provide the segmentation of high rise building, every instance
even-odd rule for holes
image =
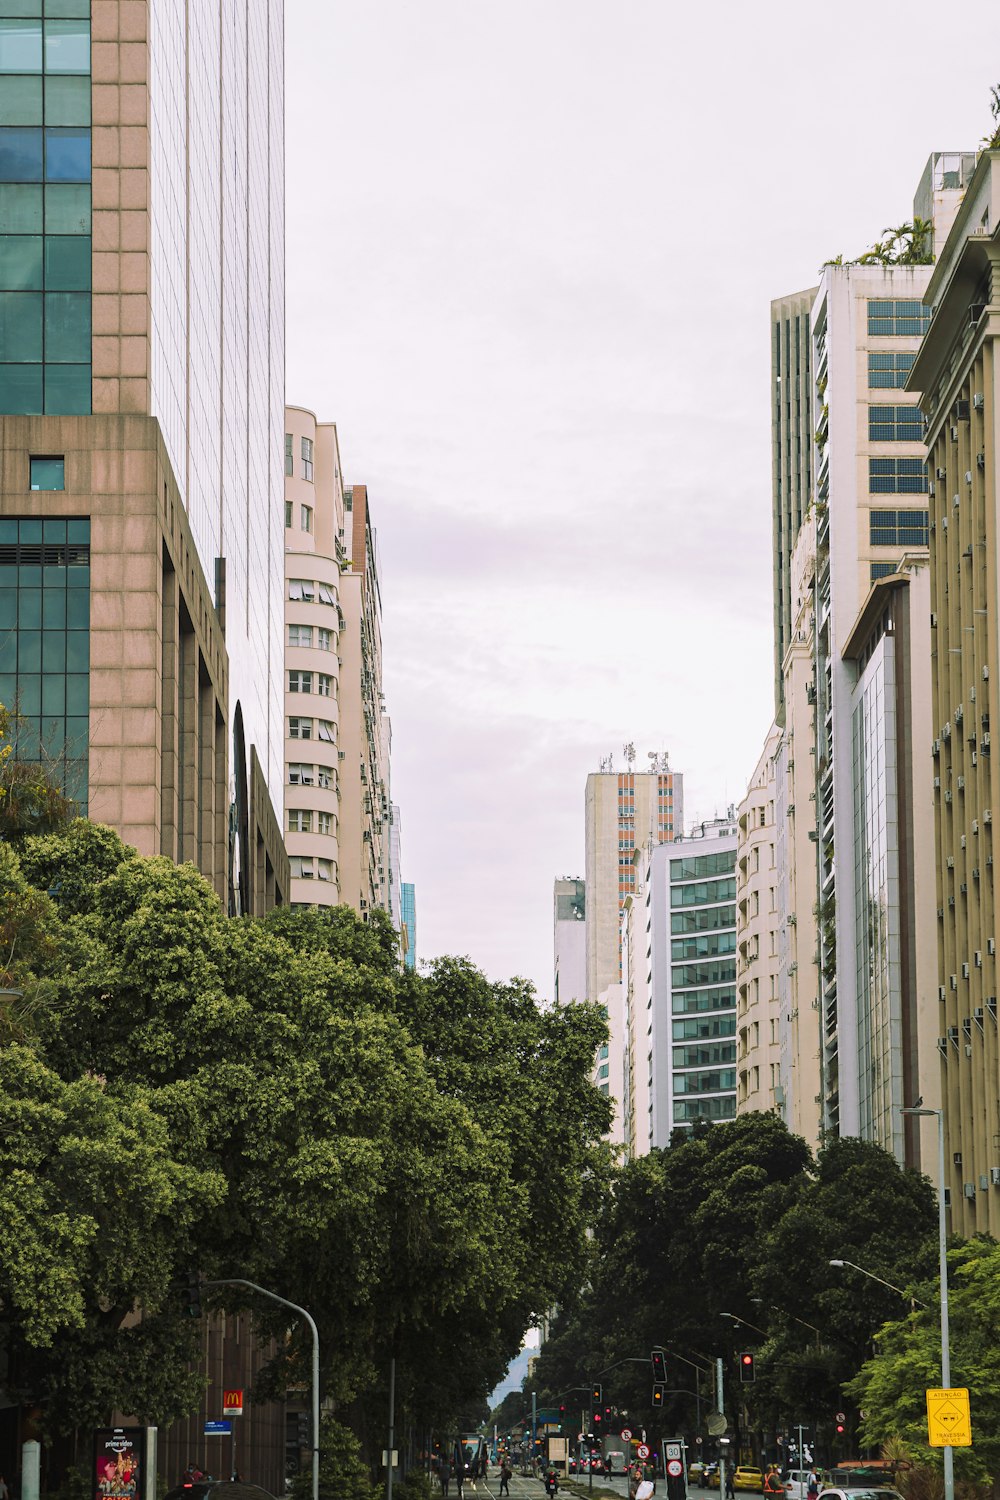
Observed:
[[[796,538],[812,501],[813,409],[811,314],[817,288],[778,298],[771,303],[772,491],[774,656],[776,714],[781,718],[783,699],[783,662],[792,631],[791,558]]]
[[[610,758],[603,763],[599,772],[588,775],[585,796],[585,877],[587,897],[587,956],[586,979],[588,997],[596,998],[606,987],[621,980],[621,915],[624,902],[635,886],[634,852],[646,843],[655,844],[670,841],[683,826],[683,775],[669,770],[666,756],[652,756],[649,770],[634,770],[635,750],[629,745],[626,749],[627,771],[612,770]]]
[[[865,651],[884,655],[870,613],[873,586],[903,568],[919,593],[919,559],[928,540],[922,415],[904,386],[928,322],[922,300],[932,269],[926,264],[853,263],[826,266],[811,312],[814,452],[811,468],[815,539],[814,575],[806,583],[812,557],[799,556],[804,588],[791,579],[797,543],[786,523],[774,546],[790,558],[775,569],[789,589],[774,606],[783,623],[780,716],[787,720],[790,673],[813,713],[796,702],[796,734],[815,761],[810,807],[803,809],[816,859],[811,859],[797,831],[800,797],[789,795],[791,780],[800,780],[800,753],[781,746],[776,764],[776,798],[789,826],[777,842],[778,890],[798,903],[791,915],[800,920],[815,867],[816,987],[802,982],[802,938],[781,945],[788,962],[778,974],[783,1020],[797,1018],[799,1036],[781,1035],[782,1093],[798,1071],[802,1085],[812,1076],[811,1044],[803,1039],[804,1001],[815,1003],[820,1132],[876,1139],[906,1160],[902,1133],[889,1126],[896,1079],[927,1074],[927,1058],[917,1045],[920,1029],[903,1025],[920,996],[901,987],[917,978],[898,958],[877,968],[869,945],[919,927],[924,879],[899,883],[890,844],[909,850],[921,813],[904,763],[886,805],[891,811],[873,811],[868,756],[876,766],[897,725],[867,698],[860,684],[878,675]],[[966,157],[933,156],[918,192],[915,214],[933,215],[932,238],[939,244],[958,206]],[[916,722],[922,695],[919,632],[910,631],[881,685],[892,694],[895,669],[914,697]],[[809,1101],[802,1091],[785,1105],[792,1117],[809,1121]],[[798,642],[791,622],[797,608],[812,639]],[[889,828],[899,796],[906,828]],[[802,681],[807,646],[812,672]],[[904,1036],[915,1050],[903,1059]],[[867,725],[872,714],[878,722],[869,739]],[[859,655],[857,631],[867,641]],[[774,476],[777,496],[783,471]],[[780,865],[791,857],[794,872]]]
[[[736,1058],[737,1001],[736,990],[736,864],[738,834],[734,808],[727,817],[698,824],[687,836],[649,850],[650,953],[649,1147],[667,1147],[674,1129],[690,1127],[696,1120],[716,1121],[735,1117],[737,1085]]]
[[[276,811],[281,808],[282,692],[281,432],[284,395],[283,0],[257,0],[241,8],[181,5],[180,0],[0,0],[0,546],[0,698],[20,709],[17,755],[61,764],[67,789],[94,818],[112,824],[142,852],[194,860],[235,910],[259,910],[285,895],[288,875]]]
[[[288,407],[285,416],[285,552],[287,631],[285,757],[287,838],[291,872],[293,904],[350,905],[363,917],[376,908],[385,909],[402,932],[398,832],[389,795],[390,726],[382,693],[381,604],[375,533],[371,526],[365,486],[344,487],[336,427],[302,408]]]
[[[782,732],[773,724],[745,796],[737,811],[738,842],[736,868],[737,984],[737,1112],[772,1110],[784,1103],[780,1077],[780,1013],[778,989],[779,930],[785,920],[778,903],[776,852],[776,760]]]
[[[402,919],[407,938],[404,962],[406,967],[411,971],[416,969],[416,951],[417,931],[415,885],[410,882],[401,882],[401,907]]]
[[[952,1232],[1000,1234],[1000,1099],[998,1095],[997,969],[998,906],[994,873],[993,828],[1000,811],[1000,775],[991,752],[992,722],[997,722],[998,632],[1000,625],[1000,561],[997,544],[997,341],[1000,336],[1000,152],[988,149],[972,166],[967,157],[933,163],[932,187],[940,193],[950,181],[966,188],[951,231],[940,250],[925,294],[931,321],[906,387],[919,394],[927,425],[930,512],[932,740],[916,741],[912,750],[933,782],[937,882],[936,917],[938,955],[934,1008],[941,1068]]]
[[[553,997],[557,1004],[584,1000],[586,995],[586,889],[584,880],[578,877],[561,877],[554,881],[553,911],[554,970]]]

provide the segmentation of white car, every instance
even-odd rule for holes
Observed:
[[[784,1482],[785,1493],[793,1500],[806,1500],[808,1489],[808,1481],[810,1472],[816,1471],[806,1470],[790,1470]]]

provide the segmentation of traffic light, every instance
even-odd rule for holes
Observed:
[[[651,1353],[651,1360],[654,1380],[656,1383],[665,1384],[666,1378],[665,1351],[661,1348],[654,1348]]]
[[[196,1268],[191,1268],[188,1272],[187,1281],[186,1316],[196,1318],[201,1317],[201,1287],[200,1274]]]
[[[744,1384],[754,1383],[755,1379],[755,1355],[749,1351],[744,1351],[739,1355],[740,1382]]]
[[[664,1404],[665,1392],[665,1385],[662,1383],[657,1383],[653,1385],[652,1394],[652,1403],[653,1408],[662,1408]]]
[[[845,1431],[845,1423],[838,1420],[835,1425],[835,1430],[838,1435],[842,1435]]]
[[[601,1384],[595,1383],[592,1388],[592,1404],[591,1413],[592,1423],[595,1429],[600,1429],[604,1421],[603,1400],[603,1390]]]

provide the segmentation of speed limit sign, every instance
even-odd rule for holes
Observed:
[[[645,1460],[649,1458],[651,1450],[648,1444],[642,1443],[637,1446],[637,1457],[641,1460]]]

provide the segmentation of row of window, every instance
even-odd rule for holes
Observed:
[[[918,300],[868,299],[867,308],[867,323],[869,336],[897,336],[922,337],[930,324],[931,309]]]
[[[873,510],[869,512],[870,530],[870,546],[916,546],[928,544],[928,526],[929,514],[927,510]]]
[[[21,7],[19,16],[0,19],[0,74],[30,74],[53,73],[86,74],[90,73],[90,39],[89,8],[83,12],[78,4],[70,7],[70,15],[64,8],[57,19],[50,6],[44,20],[39,16],[25,18]],[[5,10],[13,8],[8,0]]]
[[[309,534],[313,533],[313,507],[301,503],[300,508],[300,529]],[[285,500],[285,529],[291,529],[293,522],[293,502]]]
[[[735,867],[735,850],[675,860],[670,861],[670,877],[672,881],[695,879],[732,872]]]
[[[736,952],[736,935],[734,929],[716,932],[710,932],[672,939],[671,946],[671,957],[675,960],[693,959]]]
[[[302,477],[309,481],[314,481],[314,445],[313,440],[302,437],[300,451],[302,470]],[[285,474],[288,478],[294,475],[294,434],[285,433]],[[286,525],[290,525],[290,521],[286,521]]]
[[[323,673],[313,673],[309,671],[291,670],[288,674],[288,693],[316,693],[321,696],[332,697],[336,696],[335,689],[335,680],[331,675]]]
[[[46,76],[5,76],[0,95],[0,126],[89,126],[91,122],[91,93],[89,76],[50,75]]]
[[[734,1093],[702,1099],[675,1099],[673,1106],[673,1118],[675,1124],[688,1124],[700,1119],[712,1120],[733,1119],[736,1114],[736,1101]]]
[[[728,905],[673,911],[671,918],[671,933],[682,934],[731,927],[736,928],[736,906]]]
[[[310,833],[314,831],[321,835],[331,835],[333,831],[333,814],[325,811],[315,811],[308,809],[288,809],[288,831],[295,833]]]
[[[701,906],[715,902],[734,901],[736,894],[736,881],[734,877],[730,879],[721,879],[702,881],[694,885],[674,886],[671,890],[671,907]]]
[[[310,740],[314,738],[324,742],[336,743],[336,724],[322,719],[315,720],[309,717],[293,716],[288,721],[289,725],[288,738],[302,740]]]
[[[56,183],[89,183],[91,179],[91,133],[89,127],[22,127],[0,126],[0,180],[11,184]]]
[[[315,647],[320,650],[329,651],[333,649],[333,633],[331,629],[324,627],[314,627],[310,625],[290,624],[288,628],[288,643],[290,647],[313,648],[315,639]]]
[[[907,351],[868,351],[868,388],[902,388],[905,384],[915,359],[915,353]]]
[[[287,767],[287,777],[289,785],[316,786],[323,789],[331,789],[335,783],[335,772],[327,766],[304,763],[289,763]]]
[[[290,601],[307,602],[317,602],[333,605],[338,604],[335,586],[327,583],[301,579],[288,579],[288,597]]]
[[[923,417],[917,405],[871,405],[868,410],[868,435],[871,442],[894,441],[922,442],[924,434]]]
[[[289,860],[290,875],[294,879],[317,879],[321,881],[331,882],[334,878],[334,862],[327,858],[315,858],[308,856],[290,855]]]
[[[894,493],[909,494],[928,493],[927,467],[921,458],[869,458],[869,493]]]

